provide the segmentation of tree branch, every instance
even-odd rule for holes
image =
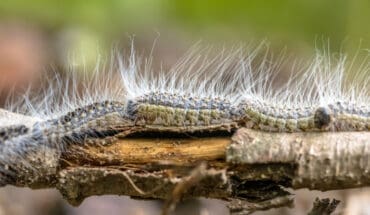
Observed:
[[[109,145],[91,145],[85,146],[71,145],[58,161],[57,165],[49,165],[47,180],[41,175],[30,180],[30,176],[19,176],[16,185],[36,188],[45,187],[56,187],[72,205],[78,205],[87,197],[94,195],[103,195],[107,194],[126,195],[136,198],[151,199],[168,199],[166,211],[170,211],[178,200],[186,198],[205,197],[226,200],[232,212],[241,213],[292,205],[292,197],[286,188],[306,188],[322,190],[340,189],[366,186],[370,184],[370,132],[314,133],[270,133],[241,128],[231,137],[177,138],[146,139],[142,138],[123,138],[115,140]]]

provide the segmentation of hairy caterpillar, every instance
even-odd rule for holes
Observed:
[[[19,120],[9,124],[2,123],[0,131],[0,185],[14,183],[16,177],[13,173],[28,172],[35,175],[43,167],[35,167],[35,163],[39,163],[45,151],[52,151],[57,157],[69,143],[84,143],[98,139],[106,139],[119,134],[124,136],[126,131],[135,128],[137,132],[169,132],[182,133],[230,131],[243,126],[265,131],[278,132],[335,131],[370,131],[369,62],[367,56],[358,69],[356,84],[345,85],[346,80],[345,71],[353,68],[347,66],[345,56],[341,56],[336,59],[318,53],[310,62],[293,68],[293,72],[287,83],[277,90],[272,89],[273,80],[283,64],[281,60],[273,64],[268,54],[260,55],[262,46],[246,54],[241,50],[234,50],[228,53],[223,52],[213,57],[201,56],[199,50],[187,55],[169,71],[156,73],[151,70],[150,59],[145,61],[137,57],[132,49],[128,61],[121,60],[106,73],[98,71],[90,79],[86,80],[83,88],[87,90],[82,95],[78,93],[79,86],[75,76],[64,81],[56,76],[55,84],[43,91],[42,96],[33,98],[26,93],[25,99],[11,102],[10,110],[34,117],[31,126]],[[102,81],[102,75],[108,76]]]

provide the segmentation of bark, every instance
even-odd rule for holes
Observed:
[[[291,188],[295,189],[306,188],[320,190],[330,190],[368,186],[370,182],[370,132],[303,133],[270,133],[241,128],[231,137],[177,138],[121,138],[108,145],[71,146],[60,158],[54,174],[48,175],[46,180],[41,177],[31,182],[23,179],[19,179],[17,186],[27,186],[35,188],[56,187],[63,195],[65,199],[73,205],[78,205],[88,196],[109,194],[124,195],[142,199],[165,199],[164,215],[170,212],[179,200],[186,198],[205,197],[226,200],[232,213],[239,214],[277,207],[292,206],[293,197],[286,189]]]

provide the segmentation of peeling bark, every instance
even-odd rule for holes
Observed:
[[[282,165],[287,164],[294,166],[295,170],[293,175],[288,177],[291,179],[291,187],[295,189],[304,188],[314,189],[323,191],[328,190],[361,187],[370,185],[370,132],[347,132],[325,133],[269,133],[261,132],[245,129],[240,129],[233,137],[233,142],[228,148],[226,155],[227,162],[242,165],[268,164],[277,163]]]

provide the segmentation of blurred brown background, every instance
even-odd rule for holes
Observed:
[[[287,47],[288,52],[304,58],[311,55],[316,48],[323,48],[319,45],[323,40],[330,52],[344,52],[353,57],[359,49],[370,49],[370,0],[283,0],[279,1],[207,0],[113,0],[109,1],[99,0],[80,1],[72,0],[35,0],[31,1],[3,0],[0,3],[0,100],[4,100],[8,92],[21,91],[29,84],[41,81],[46,72],[55,71],[63,73],[72,65],[91,69],[95,67],[97,57],[109,55],[113,46],[119,50],[129,46],[133,37],[137,49],[148,53],[156,42],[154,50],[154,64],[170,67],[194,42],[202,41],[206,44],[230,46],[240,43],[258,43],[263,39],[270,42],[272,52],[280,52],[282,48]],[[161,201],[138,201],[116,196],[94,197],[88,198],[79,208],[73,208],[67,205],[55,190],[35,191],[11,187],[0,189],[0,214],[142,214],[159,214]],[[362,210],[362,214],[370,213],[364,204],[370,202],[370,194],[362,190],[355,191],[331,192],[324,194],[301,191],[297,193],[298,199],[296,209],[285,209],[270,211],[269,214],[300,214],[305,212],[311,207],[312,201],[318,195],[334,196],[346,201],[341,204],[340,213],[356,214],[356,210]],[[222,202],[202,199],[184,202],[177,209],[176,214],[228,214]]]

